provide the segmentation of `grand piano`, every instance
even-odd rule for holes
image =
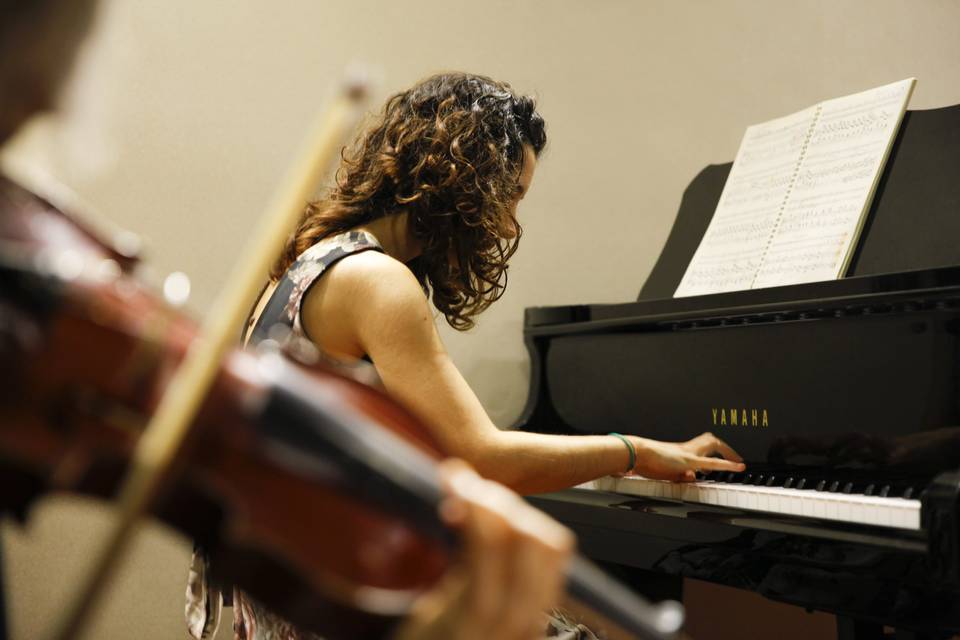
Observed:
[[[622,432],[678,442],[710,430],[739,450],[748,464],[745,473],[702,473],[694,483],[677,484],[632,477],[606,478],[577,488],[531,497],[532,502],[578,532],[582,552],[642,586],[694,578],[762,594],[767,598],[835,615],[840,639],[884,638],[884,627],[896,629],[897,638],[946,638],[960,631],[960,179],[960,107],[907,112],[880,182],[847,277],[833,281],[682,298],[672,296],[708,225],[731,165],[708,166],[689,184],[664,249],[635,302],[528,308],[523,331],[532,362],[529,398],[516,428],[537,432],[576,434]]]

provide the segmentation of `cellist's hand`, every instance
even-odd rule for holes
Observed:
[[[574,536],[570,531],[541,512],[528,505],[516,494],[499,484],[482,479],[465,464],[458,461],[447,461],[440,466],[449,497],[441,509],[441,515],[450,526],[460,530],[464,544],[460,560],[437,587],[420,599],[411,615],[398,632],[396,640],[477,640],[491,638],[502,640],[530,640],[543,637],[546,627],[545,611],[558,603],[563,585],[563,571],[573,552]]]
[[[741,471],[745,469],[742,459],[731,447],[711,433],[704,433],[688,441],[680,443],[675,443],[632,437],[637,454],[637,460],[633,472],[648,478],[676,481],[691,481],[695,479],[695,473],[700,470]],[[718,453],[722,458],[712,457]]]

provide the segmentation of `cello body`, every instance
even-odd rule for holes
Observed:
[[[363,493],[344,471],[343,457],[318,443],[312,424],[323,424],[323,415],[313,415],[292,427],[278,408],[277,383],[261,354],[236,350],[225,357],[213,388],[195,420],[184,450],[166,476],[151,515],[200,543],[209,552],[217,579],[239,586],[298,625],[331,638],[382,637],[408,609],[415,598],[443,575],[450,558],[449,540],[439,541],[406,514],[384,510],[381,498]],[[95,235],[56,208],[4,178],[0,182],[0,390],[0,507],[25,519],[36,500],[49,493],[75,493],[111,500],[126,472],[136,443],[171,375],[197,335],[196,325],[132,276],[136,260]],[[297,378],[301,396],[322,395],[324,404],[310,403],[310,410],[322,413],[330,406],[338,416],[391,431],[433,460],[442,455],[419,423],[382,393],[319,364],[307,366],[284,359],[283,376]]]

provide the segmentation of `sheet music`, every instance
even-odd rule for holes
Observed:
[[[911,79],[850,96],[823,102],[781,219],[753,284],[757,288],[836,279],[845,273],[852,255],[851,249],[858,239],[878,181],[915,81]]]
[[[816,106],[791,115],[747,128],[711,222],[675,294],[679,297],[745,289],[751,287],[796,171],[804,145],[814,123]]]
[[[825,102],[791,115],[748,127],[712,220],[674,296],[679,297],[833,279],[841,276],[846,270],[899,124],[916,80],[910,79]]]

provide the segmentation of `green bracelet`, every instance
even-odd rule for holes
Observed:
[[[607,435],[613,436],[621,440],[627,447],[629,454],[629,463],[627,468],[624,473],[629,473],[634,469],[636,462],[636,451],[632,442],[625,436],[619,433],[611,432]]]

